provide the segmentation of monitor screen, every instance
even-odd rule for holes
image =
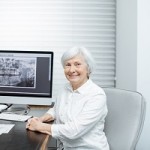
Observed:
[[[35,97],[40,98],[38,97],[45,98],[43,97],[52,98],[52,90],[53,62],[53,52],[51,51],[16,51],[12,50],[8,51],[4,50],[0,50],[0,94],[1,96],[14,97]],[[35,101],[30,103],[36,104],[36,98]],[[20,99],[20,103],[22,103],[21,98]],[[0,98],[0,102],[1,104],[1,100]],[[29,102],[24,102],[27,103]]]

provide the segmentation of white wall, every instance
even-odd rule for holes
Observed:
[[[137,61],[136,57],[137,53],[137,13],[136,15],[137,9],[136,4],[136,0],[131,0],[133,1],[127,0],[118,0],[117,3],[117,23],[116,33],[117,31],[116,40],[116,52],[117,50],[116,57],[117,57],[116,64],[116,72],[117,78],[116,82],[117,86],[121,88],[134,89],[136,88],[136,84],[137,76],[136,78],[137,67],[136,69]]]
[[[137,90],[141,92],[144,96],[147,102],[147,111],[144,129],[143,132],[140,142],[139,142],[137,150],[150,150],[150,109],[150,66],[149,68],[150,64],[150,16],[149,18],[150,12],[150,1],[148,0],[138,0],[138,41],[138,49],[137,58],[138,60],[137,64],[138,68],[137,75]]]
[[[150,0],[118,0],[117,3],[117,56],[116,75],[117,77],[116,86],[120,88],[128,89],[136,91],[141,92],[145,98],[147,103],[147,107],[146,114],[145,123],[141,137],[137,146],[136,150],[150,150],[150,141],[149,143],[150,135],[150,91],[149,87],[150,83],[150,68],[149,70],[150,61],[150,18],[148,17],[150,13],[150,9],[149,8],[150,4]]]

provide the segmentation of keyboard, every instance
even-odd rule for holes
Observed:
[[[26,115],[14,114],[10,113],[12,114],[8,113],[1,113],[0,115],[0,119],[4,120],[15,121],[20,121],[24,122],[28,120],[28,119],[32,117],[33,116]]]

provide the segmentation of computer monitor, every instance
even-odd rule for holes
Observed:
[[[7,50],[0,50],[0,103],[15,104],[21,104],[42,105],[50,105],[51,103],[52,96],[53,66],[53,52],[51,51],[31,51]]]

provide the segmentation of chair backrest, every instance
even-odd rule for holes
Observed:
[[[106,116],[105,128],[104,130],[110,146],[110,150],[135,150],[136,145],[140,136],[143,126],[144,122],[146,109],[146,105],[145,101],[143,97],[140,93],[136,92],[119,89],[113,88],[104,88],[107,97],[108,113],[107,118]]]

